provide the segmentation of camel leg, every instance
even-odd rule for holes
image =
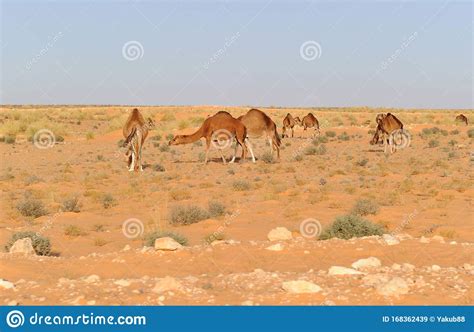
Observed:
[[[238,147],[240,145],[236,144],[235,147],[233,156],[230,162],[230,163],[234,163],[234,162],[236,158]]]
[[[205,159],[204,164],[207,164],[208,160],[209,149],[210,149],[211,138],[209,137],[210,138],[206,138],[206,148]]]
[[[141,172],[143,172],[142,157],[142,145],[140,145],[139,150],[139,168]]]
[[[280,159],[280,149],[275,139],[272,139],[272,143],[274,148],[277,152],[277,157],[279,161]]]
[[[252,147],[251,146],[250,140],[247,137],[244,141],[244,143],[249,150],[252,157],[252,162],[254,163],[256,162]]]
[[[273,158],[274,152],[274,147],[272,138],[268,137],[269,144],[270,148],[271,151],[270,151]]]
[[[291,128],[291,133],[293,139],[294,136],[294,130],[295,129]]]
[[[135,153],[133,149],[131,155],[132,158],[131,163],[129,169],[130,172],[134,171],[135,165]]]
[[[226,165],[226,160],[221,149],[218,149],[222,159],[224,165],[225,163]]]

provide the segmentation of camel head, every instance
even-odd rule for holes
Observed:
[[[386,117],[386,114],[382,113],[378,113],[380,114],[377,114],[376,119],[376,123],[379,124],[383,121],[382,120]]]
[[[169,145],[175,145],[184,144],[186,143],[184,139],[186,137],[183,135],[176,135],[173,139],[169,141]]]
[[[300,118],[299,117],[295,117],[294,120],[297,125],[302,126],[302,122]]]
[[[370,142],[371,145],[374,145],[378,143],[379,142],[379,138],[381,133],[381,131],[379,127],[378,125],[375,131],[374,135],[371,141]]]

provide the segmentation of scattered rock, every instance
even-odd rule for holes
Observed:
[[[401,265],[396,263],[395,263],[393,265],[392,263],[391,269],[397,271],[401,270]]]
[[[278,227],[274,229],[273,229],[269,232],[267,236],[270,241],[283,240],[289,240],[293,238],[292,234],[287,228],[283,227]]]
[[[94,300],[89,300],[89,302],[88,300],[86,304],[89,305],[95,305],[96,303],[96,301]]]
[[[253,301],[249,300],[245,300],[247,301],[244,301],[240,304],[243,306],[252,306],[254,305]]]
[[[441,270],[441,267],[438,265],[433,265],[432,264],[431,269],[433,272],[437,272]]]
[[[94,283],[100,281],[100,277],[96,275],[91,275],[87,277],[83,280],[87,283]]]
[[[180,282],[175,279],[175,278],[167,276],[168,277],[161,278],[157,281],[153,289],[152,288],[152,292],[157,293],[161,293],[166,291],[177,290],[181,289],[182,286]]]
[[[119,286],[126,287],[130,286],[131,282],[128,280],[124,279],[121,279],[117,280],[113,283]]]
[[[434,241],[442,243],[445,243],[445,241],[443,237],[438,235],[436,235],[432,237],[431,240]]]
[[[365,259],[360,259],[353,263],[351,266],[355,269],[359,270],[369,268],[374,268],[381,267],[381,262],[378,258],[374,257],[370,257]]]
[[[389,278],[387,275],[381,274],[369,274],[371,275],[364,276],[362,280],[364,285],[372,287],[375,287],[388,282]]]
[[[344,267],[340,266],[331,266],[328,272],[329,275],[354,275],[363,274],[362,272],[349,268]]]
[[[282,244],[278,243],[273,245],[272,245],[265,248],[266,250],[275,251],[281,251],[285,248],[284,247]]]
[[[283,282],[282,287],[283,289],[289,293],[297,294],[306,293],[316,293],[322,290],[321,287],[311,282],[306,281],[302,280],[297,280],[293,281]]]
[[[390,234],[383,234],[382,238],[386,243],[388,245],[396,245],[400,243],[400,241],[394,236]]]
[[[377,291],[380,295],[387,296],[397,296],[407,294],[409,291],[409,286],[407,282],[402,278],[398,277],[394,277],[388,282],[377,287]]]
[[[154,244],[154,248],[157,250],[168,250],[173,251],[182,248],[182,245],[170,237],[162,237],[164,238],[159,238],[155,240]]]
[[[15,285],[13,283],[3,279],[0,279],[0,287],[6,289],[14,289],[15,287]]]
[[[421,242],[419,243],[429,243],[430,241],[429,239],[423,236],[422,236],[419,241]]]
[[[127,246],[126,244],[122,250],[123,251],[129,251],[131,249],[130,245],[127,244]]]
[[[28,255],[35,255],[35,251],[32,245],[32,241],[30,237],[26,237],[15,241],[15,242],[9,250],[10,253],[16,253]]]
[[[405,272],[412,272],[415,268],[415,266],[411,264],[407,263],[403,263],[402,266],[402,270]]]
[[[10,301],[6,304],[9,306],[16,306],[20,304],[15,300],[11,300],[13,301]]]

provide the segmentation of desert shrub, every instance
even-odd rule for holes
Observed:
[[[39,217],[47,214],[47,211],[41,201],[28,196],[22,200],[18,203],[16,207],[19,212],[24,216],[32,217],[37,218]]]
[[[34,184],[37,183],[44,181],[43,180],[35,175],[33,175],[29,176],[25,181],[25,184],[28,185]]]
[[[98,232],[104,232],[105,230],[105,226],[101,224],[95,224],[92,229],[93,231]]]
[[[25,231],[23,232],[18,232],[13,234],[11,238],[5,246],[5,250],[8,251],[15,242],[20,239],[27,238],[27,237],[31,238],[32,244],[36,254],[46,256],[51,254],[51,244],[49,239],[38,234],[38,233],[31,231]]]
[[[176,120],[176,118],[174,114],[170,113],[166,113],[166,115],[165,113],[161,119],[161,121],[167,122],[168,121],[172,121]]]
[[[296,161],[302,161],[303,160],[303,156],[300,154],[299,154],[295,156],[294,159]]]
[[[233,175],[235,174],[235,171],[232,169],[228,169],[227,172],[228,174]]]
[[[473,129],[469,129],[467,133],[469,138],[474,138],[474,127]]]
[[[219,202],[215,201],[209,201],[208,206],[208,211],[210,216],[214,218],[217,217],[222,216],[226,213],[226,209],[225,205]]]
[[[86,139],[89,140],[94,138],[95,136],[93,132],[87,132],[86,135]]]
[[[57,142],[64,142],[64,137],[60,135],[59,135],[55,136],[56,143]]]
[[[451,140],[447,143],[451,146],[455,146],[457,143],[457,141],[455,140]]]
[[[62,203],[62,208],[61,206],[62,211],[67,212],[80,212],[80,203],[78,197],[72,197],[65,199]]]
[[[234,191],[245,191],[250,190],[251,186],[249,182],[244,180],[237,180],[232,183],[232,184]]]
[[[69,225],[65,227],[64,233],[65,235],[74,237],[86,235],[87,233],[79,227],[74,225]]]
[[[101,201],[104,208],[107,209],[117,204],[115,199],[111,194],[107,193],[102,196]]]
[[[357,165],[362,167],[367,165],[368,161],[369,160],[365,158],[363,159],[362,159],[356,162]]]
[[[317,146],[307,146],[309,147],[305,148],[304,153],[306,155],[322,155],[326,154],[327,150],[324,144]]]
[[[167,135],[166,138],[168,141],[172,140],[174,137],[174,135],[170,133],[170,134]]]
[[[203,142],[200,140],[196,141],[193,143],[193,146],[195,146],[199,147],[203,145]]]
[[[154,165],[153,166],[153,170],[157,172],[164,172],[165,170],[164,166],[163,166],[160,164],[156,164]]]
[[[459,130],[455,129],[455,130],[450,131],[450,134],[453,135],[458,135],[459,134]]]
[[[197,206],[191,205],[189,206],[176,206],[172,208],[170,216],[170,223],[173,225],[187,225],[195,223],[205,219],[209,218],[209,213],[205,210]]]
[[[104,161],[105,159],[103,155],[97,155],[96,157],[98,161]]]
[[[159,148],[160,152],[168,152],[170,149],[169,145],[165,144],[162,145],[161,144]]]
[[[378,203],[369,199],[360,199],[358,200],[357,200],[351,211],[351,214],[362,216],[365,216],[370,214],[374,215],[378,213],[379,209]]]
[[[94,240],[94,246],[101,247],[107,244],[108,243],[110,243],[106,240],[101,238],[97,238],[95,239]]]
[[[328,141],[327,137],[323,136],[318,136],[320,137],[317,137],[312,140],[312,144],[316,146],[317,146],[322,143],[327,143]]]
[[[439,142],[440,141],[436,140],[433,139],[429,141],[428,146],[430,148],[438,147],[439,146]]]
[[[14,144],[16,140],[16,137],[12,135],[7,135],[9,136],[5,136],[4,142],[8,144]]]
[[[340,134],[337,138],[340,140],[344,141],[348,141],[350,140],[350,136],[345,132],[344,132]]]
[[[319,238],[320,240],[324,240],[336,237],[343,239],[350,239],[354,237],[361,237],[375,235],[382,235],[384,232],[384,228],[367,220],[355,215],[347,215],[336,217],[335,221],[327,228],[323,230],[323,231]]]
[[[119,147],[123,147],[123,146],[125,142],[125,140],[124,139],[120,139],[117,143],[118,148]]]
[[[168,231],[154,231],[154,232],[146,234],[145,233],[144,240],[144,246],[146,246],[150,247],[154,246],[155,240],[161,238],[165,237],[169,237],[173,239],[182,245],[187,245],[188,241],[187,238],[180,234],[176,232]]]
[[[163,137],[159,134],[156,135],[152,137],[151,136],[151,140],[156,141],[160,141],[162,138]]]
[[[189,199],[191,198],[191,193],[188,191],[184,189],[174,189],[169,192],[169,196],[174,200],[177,201]]]
[[[264,153],[261,157],[261,158],[264,162],[269,164],[272,163],[273,163],[274,159],[272,153],[267,151],[267,152]]]
[[[215,232],[208,235],[204,238],[204,242],[208,244],[210,244],[215,241],[221,241],[225,239],[225,234],[223,233]]]
[[[336,132],[332,131],[326,131],[325,135],[330,138],[336,137]]]

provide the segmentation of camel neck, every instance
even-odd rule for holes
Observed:
[[[184,138],[185,143],[192,143],[202,138],[203,136],[203,130],[202,126],[194,133],[189,135],[185,135]]]

